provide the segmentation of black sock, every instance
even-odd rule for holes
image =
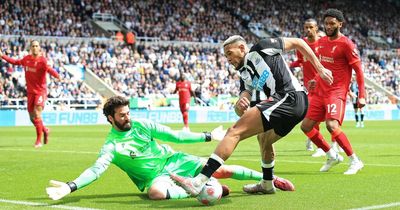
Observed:
[[[361,122],[363,122],[364,116],[364,114],[361,114]]]
[[[355,117],[356,122],[360,121],[359,120],[359,117],[357,113],[356,112]]]
[[[274,167],[268,168],[266,168],[262,167],[263,175],[263,179],[266,180],[273,180],[273,171]]]
[[[215,171],[221,166],[221,163],[220,163],[216,160],[210,157],[207,162],[206,164],[201,171],[201,173],[209,178],[210,178]]]

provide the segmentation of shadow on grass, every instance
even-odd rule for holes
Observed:
[[[132,197],[136,197],[141,199],[142,200],[148,200],[147,195],[143,193],[118,193],[114,194],[108,194],[88,195],[84,195],[78,196],[70,195],[58,201],[52,201],[56,203],[52,203],[51,205],[61,205],[79,202],[81,200],[93,200],[109,198],[115,198]],[[34,198],[30,198],[27,200],[33,200],[31,201],[40,200],[51,200],[47,197],[38,197]]]
[[[44,206],[69,205],[80,202],[82,200],[93,200],[93,203],[111,204],[130,205],[137,207],[143,207],[143,209],[150,208],[166,208],[179,209],[191,207],[200,207],[204,206],[194,198],[190,198],[171,200],[150,200],[145,193],[119,193],[115,194],[109,194],[89,195],[75,196],[71,195],[66,197],[59,201],[53,201],[48,205]],[[245,194],[235,195],[226,197],[221,199],[218,203],[218,205],[222,205],[227,204],[233,202],[229,199],[232,197],[237,197],[248,196]],[[34,201],[41,200],[39,201],[47,200],[51,200],[46,197],[37,197],[35,198],[29,198],[28,200]],[[126,197],[133,198],[127,200]],[[119,197],[122,200],[118,200]]]

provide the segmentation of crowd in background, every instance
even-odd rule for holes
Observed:
[[[54,43],[45,42],[41,44],[43,56],[47,58],[48,64],[60,74],[61,81],[57,81],[51,77],[48,77],[48,98],[56,98],[66,100],[68,100],[73,103],[83,103],[82,99],[88,98],[100,100],[100,95],[92,90],[84,84],[82,80],[75,77],[65,69],[65,65],[75,64],[79,64],[79,59],[76,58],[78,48],[73,44],[69,44],[61,46]],[[26,103],[26,86],[25,75],[23,67],[9,64],[2,60],[0,63],[0,97],[1,105],[15,105],[16,102],[9,99],[24,99],[21,103]],[[21,59],[28,54],[29,43],[22,39],[10,41],[0,40],[0,49],[4,51],[2,52],[15,59]]]
[[[400,38],[398,17],[395,11],[397,7],[388,1],[376,2],[375,7],[363,1],[351,1],[344,6],[344,1],[340,1],[318,4],[313,0],[293,2],[280,0],[276,1],[226,2],[222,0],[216,1],[209,0],[203,1],[131,1],[127,0],[115,1],[74,0],[58,1],[53,0],[41,1],[28,0],[0,2],[0,34],[21,35],[16,39],[0,39],[1,50],[13,58],[21,58],[26,55],[29,43],[23,35],[40,35],[82,37],[98,36],[90,26],[90,18],[95,12],[111,13],[124,22],[128,29],[134,30],[138,36],[158,37],[163,40],[171,40],[219,43],[232,34],[243,34],[251,44],[258,39],[247,30],[247,25],[252,22],[264,24],[267,31],[273,36],[302,37],[302,23],[306,17],[316,17],[320,24],[321,12],[330,6],[337,6],[344,11],[346,19],[343,33],[349,36],[358,46],[363,56],[363,64],[365,75],[400,97],[399,83],[400,73],[399,56],[370,54],[363,54],[364,49],[376,49],[385,48],[366,38],[371,34],[382,37],[392,46],[397,46]],[[238,74],[227,62],[220,48],[205,47],[199,44],[184,46],[138,45],[133,49],[123,43],[115,42],[76,42],[59,43],[48,41],[41,43],[43,54],[48,60],[50,65],[61,74],[62,82],[49,81],[49,98],[67,98],[79,102],[78,98],[101,98],[98,94],[85,85],[80,79],[72,79],[72,75],[65,70],[64,65],[76,65],[92,71],[116,91],[128,97],[152,97],[156,98],[169,97],[175,88],[175,83],[181,72],[191,82],[198,98],[206,102],[212,97],[223,94],[234,96],[238,94]],[[6,99],[25,98],[25,84],[23,68],[1,62],[0,67],[0,100],[2,104],[14,103]],[[368,87],[368,103],[385,103],[389,99],[380,92]],[[288,62],[295,59],[294,54],[286,55]],[[294,73],[302,80],[301,72]]]
[[[267,1],[262,0],[246,1],[207,0],[201,1],[169,0],[165,1],[157,0],[141,1],[119,0],[67,0],[63,1],[55,0],[45,0],[41,1],[31,0],[1,0],[0,5],[0,28],[1,34],[22,35],[38,35],[84,37],[101,36],[102,34],[96,33],[90,23],[91,18],[94,13],[107,13],[114,16],[124,23],[127,28],[136,32],[137,36],[156,37],[166,40],[207,42],[218,43],[231,34],[242,34],[249,40],[253,39],[247,29],[249,23],[262,23],[271,34],[277,36],[302,36],[302,22],[307,18],[311,17],[317,19],[321,25],[322,12],[330,7],[340,8],[344,12],[346,20],[343,32],[348,35],[362,48],[378,48],[367,36],[377,36],[383,38],[392,48],[400,47],[400,17],[396,14],[400,6],[394,1],[378,1],[373,3],[361,0],[349,1],[344,0],[321,2],[316,0],[284,1],[285,0]]]

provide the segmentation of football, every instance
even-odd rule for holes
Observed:
[[[198,201],[205,205],[212,205],[214,204],[221,199],[223,191],[222,188],[221,184],[218,181],[218,180],[212,177],[210,179],[203,188],[198,196],[196,197]]]

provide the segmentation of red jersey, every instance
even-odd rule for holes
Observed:
[[[179,100],[182,101],[190,101],[191,93],[192,92],[191,87],[191,83],[188,81],[177,81],[176,84],[176,88],[179,93]]]
[[[47,72],[54,77],[59,78],[59,74],[53,69],[47,65],[47,61],[45,57],[41,56],[36,57],[36,58],[31,55],[26,56],[20,60],[16,60],[9,57],[3,54],[2,58],[11,64],[16,65],[21,65],[25,67],[25,75],[27,87],[27,93],[40,94],[47,94],[46,72]]]
[[[317,77],[318,79],[316,90],[317,94],[324,97],[329,96],[337,96],[345,101],[349,89],[349,85],[351,80],[353,70],[351,65],[355,63],[360,61],[358,53],[354,43],[350,39],[345,36],[342,36],[335,40],[330,40],[326,35],[318,40],[318,45],[316,48],[315,52],[321,63],[325,68],[332,71],[332,75],[334,80],[332,85],[328,84],[319,77]]]
[[[296,67],[301,65],[303,68],[303,85],[306,87],[308,87],[308,81],[311,81],[309,80],[314,79],[317,74],[317,72],[311,62],[306,59],[301,53],[302,52],[298,51],[296,52],[297,56],[297,61],[293,62],[291,65],[291,67]],[[314,43],[309,42],[307,38],[306,37],[302,39],[310,46],[310,47],[315,54],[315,49],[317,46],[318,41],[312,42]]]

